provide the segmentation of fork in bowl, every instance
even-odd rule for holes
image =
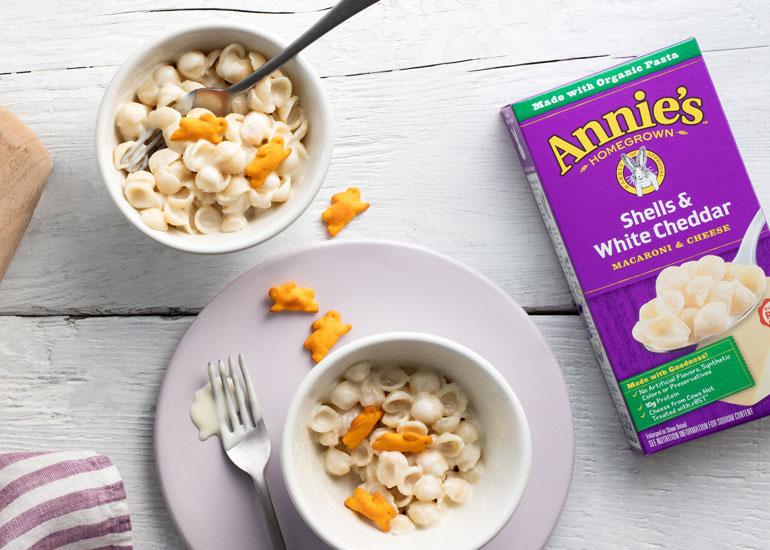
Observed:
[[[238,354],[238,364],[246,395],[236,374],[232,358],[228,357],[228,368],[219,360],[216,366],[212,363],[208,362],[208,373],[218,417],[222,445],[231,462],[252,477],[265,517],[272,544],[275,549],[282,549],[286,548],[265,479],[264,472],[270,456],[270,440],[250,376],[246,367],[243,355]]]
[[[201,88],[191,91],[176,101],[173,107],[184,116],[194,107],[206,108],[217,116],[224,116],[230,112],[230,106],[233,97],[248,90],[280,67],[309,45],[343,22],[380,0],[340,0],[329,12],[282,51],[269,60],[249,76],[225,89]],[[147,128],[124,153],[119,162],[119,168],[131,173],[147,168],[150,156],[165,145],[162,130]]]

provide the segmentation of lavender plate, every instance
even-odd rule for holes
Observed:
[[[574,435],[569,397],[556,360],[529,317],[509,296],[482,275],[445,256],[414,246],[384,242],[336,241],[281,255],[257,265],[229,285],[203,310],[182,339],[168,367],[159,393],[155,427],[155,455],[161,487],[174,522],[191,550],[270,548],[250,480],[228,462],[216,437],[201,443],[188,415],[194,392],[206,383],[205,362],[242,352],[248,361],[271,436],[273,452],[266,476],[289,549],[314,549],[326,547],[301,519],[290,500],[280,471],[279,454],[283,420],[294,390],[313,364],[302,345],[314,316],[298,313],[268,314],[267,288],[289,280],[314,288],[323,312],[336,308],[354,328],[338,345],[372,334],[393,331],[418,331],[447,337],[481,354],[505,376],[520,399],[530,424],[533,448],[531,476],[522,500],[510,522],[486,548],[492,550],[541,548],[557,523],[567,495],[574,457]]]

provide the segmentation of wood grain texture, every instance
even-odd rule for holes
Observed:
[[[766,505],[770,492],[770,442],[768,421],[754,422],[647,458],[630,452],[580,320],[573,316],[548,316],[534,318],[557,356],[571,392],[576,431],[576,461],[572,488],[561,520],[550,541],[549,548],[582,548],[614,550],[621,548],[765,548],[770,535],[770,510]],[[191,318],[146,317],[73,319],[65,317],[27,318],[0,316],[0,369],[0,417],[2,421],[1,451],[19,449],[88,448],[111,455],[124,478],[132,511],[137,548],[154,550],[184,548],[169,519],[156,483],[153,459],[153,424],[155,399],[164,368]]]
[[[0,311],[9,314],[116,314],[196,311],[231,279],[267,256],[326,239],[319,217],[332,193],[358,183],[373,207],[337,238],[378,237],[423,244],[457,257],[489,275],[525,307],[542,311],[573,310],[573,304],[497,110],[505,103],[608,66],[625,57],[653,49],[692,34],[698,35],[749,169],[759,184],[770,169],[769,106],[756,100],[769,90],[770,37],[760,22],[770,16],[770,4],[758,1],[692,3],[681,0],[634,10],[634,2],[537,3],[524,16],[512,2],[385,2],[366,11],[310,49],[307,55],[325,78],[337,123],[334,159],[326,184],[308,212],[286,232],[261,247],[222,257],[198,257],[166,249],[134,229],[113,205],[97,173],[93,151],[93,126],[102,92],[126,53],[171,26],[216,18],[251,22],[286,37],[293,36],[317,17],[326,2],[262,2],[260,11],[297,11],[286,15],[243,13],[231,9],[255,9],[253,2],[228,2],[229,11],[209,11],[216,3],[165,2],[160,12],[156,2],[51,3],[50,10],[21,4],[4,12],[4,52],[0,80],[0,102],[15,111],[45,140],[57,166],[20,250],[0,288]],[[770,187],[757,185],[764,205],[770,205]],[[645,28],[638,39],[628,40],[628,28]],[[655,24],[660,9],[665,9],[667,25]],[[50,37],[42,42],[28,39],[41,34]]]
[[[270,30],[284,41],[293,38],[317,19],[335,0],[165,0],[102,1],[42,0],[5,6],[0,11],[0,105],[12,110],[39,135],[54,156],[55,170],[0,290],[0,449],[91,448],[111,455],[125,478],[132,510],[137,548],[155,550],[184,548],[167,515],[155,478],[152,425],[158,387],[170,355],[192,318],[173,315],[196,312],[233,278],[264,258],[326,239],[320,215],[331,195],[353,183],[360,186],[373,208],[346,228],[339,238],[385,238],[425,245],[456,257],[488,275],[531,312],[568,314],[534,317],[557,354],[571,392],[576,424],[577,454],[573,484],[564,514],[550,541],[550,548],[718,548],[761,549],[770,541],[770,442],[768,421],[752,423],[646,458],[629,451],[606,389],[540,219],[497,112],[502,105],[693,35],[699,39],[734,133],[765,209],[770,207],[770,189],[764,179],[770,168],[770,108],[764,99],[770,89],[770,3],[762,0],[601,0],[518,2],[507,0],[387,0],[366,11],[309,49],[306,56],[326,81],[337,125],[334,158],[325,186],[307,213],[291,228],[262,247],[221,257],[198,257],[166,249],[135,230],[114,207],[95,168],[93,133],[97,108],[106,85],[128,53],[177,25],[227,19]]]
[[[0,387],[0,451],[86,449],[97,450],[110,456],[123,477],[131,510],[135,548],[156,550],[184,547],[168,517],[156,480],[153,453],[153,430],[155,403],[158,389],[165,367],[181,335],[191,322],[191,318],[105,318],[76,320],[62,317],[18,318],[0,316],[0,370],[3,374]]]

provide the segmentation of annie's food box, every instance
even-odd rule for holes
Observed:
[[[586,322],[593,345],[631,445],[648,454],[770,414],[770,297],[765,273],[770,271],[770,233],[696,41],[691,39],[501,109],[577,305]]]

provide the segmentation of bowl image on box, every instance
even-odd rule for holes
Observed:
[[[593,345],[631,445],[645,455],[770,414],[770,300],[767,295],[770,266],[770,237],[764,217],[696,40],[691,39],[503,108],[502,113],[577,305],[586,322]]]

